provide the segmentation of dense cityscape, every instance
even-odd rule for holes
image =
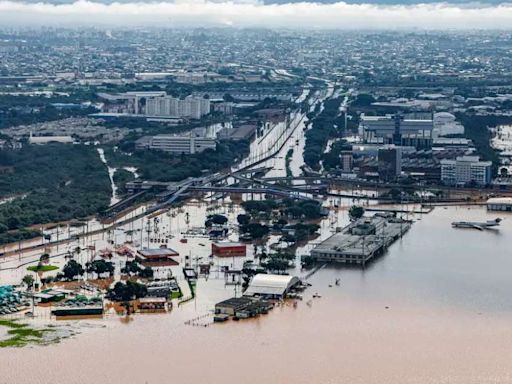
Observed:
[[[511,300],[510,255],[512,192],[512,35],[510,31],[361,31],[242,28],[125,28],[1,27],[0,40],[0,356],[13,370],[5,376],[6,382],[30,383],[43,381],[64,382],[179,382],[418,383],[505,383],[510,381]],[[105,355],[90,353],[99,346]],[[366,365],[377,358],[373,371]]]

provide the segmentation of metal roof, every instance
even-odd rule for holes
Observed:
[[[300,282],[299,278],[295,276],[285,275],[263,274],[256,274],[253,278],[244,294],[247,295],[283,295],[293,286]]]

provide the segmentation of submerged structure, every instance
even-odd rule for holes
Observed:
[[[391,214],[378,214],[371,217],[364,217],[354,222],[343,228],[341,232],[335,234],[316,246],[311,252],[311,256],[318,261],[338,262],[339,263],[360,265],[364,267],[368,262],[385,251],[387,247],[409,230],[411,222],[396,217]]]

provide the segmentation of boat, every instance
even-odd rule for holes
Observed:
[[[502,219],[498,218],[497,218],[493,220],[489,220],[485,222],[468,222],[464,221],[454,222],[451,224],[453,228],[463,228],[476,229],[481,231],[485,229],[491,229],[495,227],[499,226]]]
[[[316,298],[322,298],[320,297],[322,296],[317,293],[316,293],[311,297]]]

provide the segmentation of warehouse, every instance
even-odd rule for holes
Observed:
[[[246,245],[241,243],[231,242],[220,242],[218,243],[212,243],[212,255],[220,257],[231,257],[246,256]]]
[[[285,298],[290,291],[301,283],[299,278],[295,276],[285,275],[261,274],[256,274],[253,278],[244,294],[246,296],[258,296],[266,298],[277,299]]]
[[[500,198],[491,198],[487,200],[487,209],[490,211],[503,211],[512,212],[512,198],[506,197],[502,197]]]

